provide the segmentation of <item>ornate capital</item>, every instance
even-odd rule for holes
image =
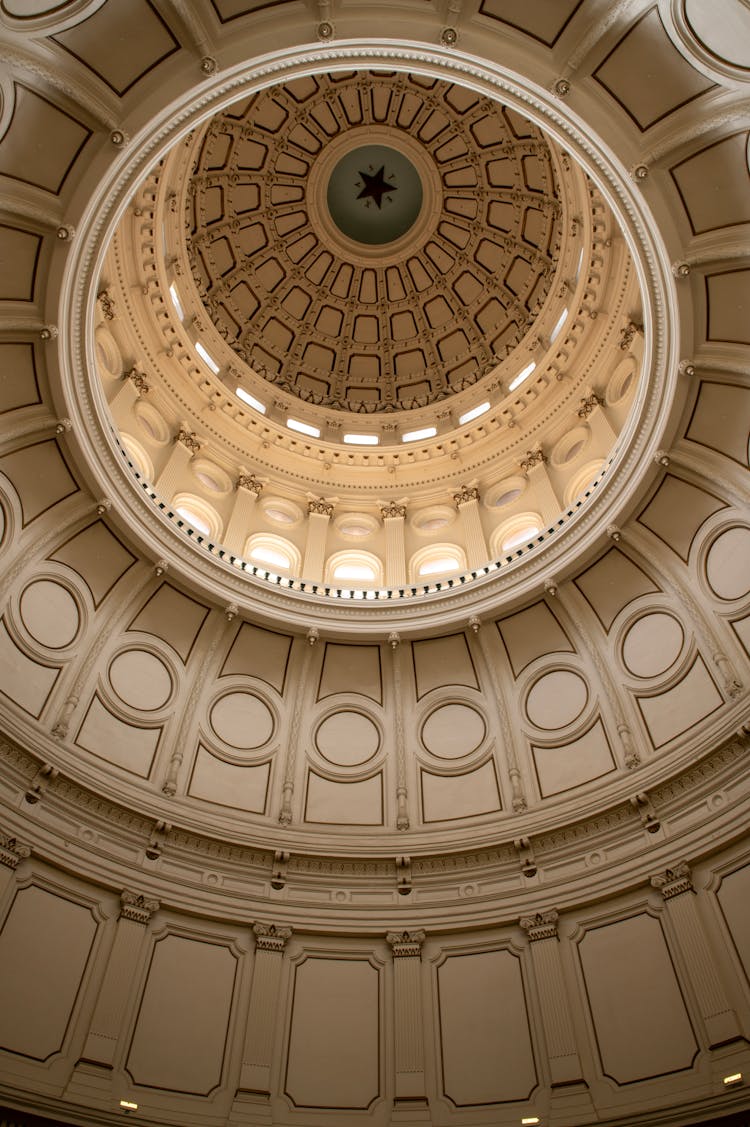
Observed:
[[[386,505],[381,507],[381,515],[383,520],[399,518],[405,518],[406,514],[406,506],[392,502],[391,502]]]
[[[242,488],[254,493],[258,497],[262,491],[263,485],[256,478],[254,474],[242,472],[238,476],[236,483],[236,489]]]
[[[195,433],[189,430],[185,426],[181,426],[175,438],[175,443],[180,443],[187,447],[193,454],[197,454],[200,449],[200,443]]]
[[[477,487],[467,487],[463,486],[453,497],[455,503],[457,508],[471,501],[479,501],[479,491]]]
[[[145,896],[125,889],[121,894],[121,905],[120,918],[131,920],[144,925],[148,923],[153,913],[159,909],[160,905],[159,900],[146,898]]]
[[[577,413],[580,418],[585,419],[591,414],[596,407],[603,405],[603,401],[596,393],[592,393],[586,397],[581,399],[581,406]]]
[[[525,473],[537,465],[547,463],[547,457],[541,449],[533,451],[527,451],[525,459],[521,460],[520,465],[522,469]]]
[[[27,858],[30,854],[30,848],[20,842],[14,837],[8,836],[0,833],[0,863],[12,869],[15,869],[20,860]]]
[[[626,351],[630,348],[637,333],[642,332],[642,327],[634,322],[630,321],[625,327],[620,330],[620,336],[619,347],[621,351]]]
[[[556,909],[520,919],[520,925],[526,932],[531,942],[557,937],[557,922],[559,917]]]
[[[97,294],[97,299],[101,305],[104,317],[108,320],[113,320],[115,315],[115,306],[114,302],[110,296],[108,290],[104,289]]]
[[[330,518],[333,514],[334,508],[333,504],[325,501],[322,498],[308,501],[308,514],[317,514],[326,516]]]
[[[425,938],[425,932],[421,930],[409,931],[405,930],[401,932],[388,932],[386,938],[389,945],[391,946],[394,958],[407,957],[419,958],[421,954],[421,948]]]
[[[148,383],[146,376],[141,372],[137,368],[133,367],[125,374],[124,379],[130,380],[136,388],[140,394],[147,395],[152,386]]]
[[[292,929],[287,927],[278,927],[273,924],[254,923],[253,930],[256,940],[256,949],[272,951],[281,953],[292,934]]]
[[[687,862],[682,861],[673,868],[668,868],[663,872],[651,878],[651,884],[654,888],[658,889],[665,900],[694,890],[691,875],[691,871]]]

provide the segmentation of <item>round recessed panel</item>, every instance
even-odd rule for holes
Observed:
[[[330,762],[339,766],[356,766],[369,760],[377,751],[380,745],[380,733],[375,723],[368,717],[361,713],[350,710],[344,710],[328,716],[321,722],[315,734],[315,743],[321,755]]]
[[[20,601],[20,610],[24,625],[30,636],[41,645],[53,649],[60,649],[70,644],[76,636],[79,627],[80,617],[78,607],[73,597],[63,586],[50,580],[38,580],[28,585],[23,592]]]
[[[172,690],[172,678],[166,666],[160,659],[150,652],[135,649],[126,651],[116,656],[110,665],[109,674],[110,683],[118,697],[128,706],[144,711],[153,711],[163,706],[170,697]]]
[[[637,677],[653,677],[665,672],[675,662],[681,651],[684,638],[682,627],[678,621],[666,613],[650,613],[641,618],[630,627],[623,642],[623,660],[627,669]]]
[[[210,722],[215,734],[224,742],[230,746],[244,750],[254,749],[263,746],[270,738],[275,727],[273,714],[265,702],[253,694],[242,692],[232,692],[222,697],[211,709]]]
[[[568,670],[557,670],[541,676],[529,692],[526,703],[526,711],[531,722],[541,729],[552,730],[564,727],[572,722],[581,714],[587,703],[588,691],[585,681],[577,674]]]
[[[708,581],[715,594],[720,598],[726,600],[733,600],[744,597],[750,590],[750,569],[747,562],[750,557],[750,530],[738,527],[727,530],[716,538],[708,553],[706,567]]]
[[[359,146],[341,157],[330,174],[326,195],[327,206],[332,219],[342,233],[353,240],[370,246],[388,244],[406,234],[418,217],[422,205],[423,191],[420,177],[411,161],[395,147],[379,144]]]
[[[422,743],[429,752],[438,757],[448,759],[458,759],[470,754],[480,746],[486,734],[486,727],[483,717],[474,709],[463,704],[453,703],[438,707],[429,715],[422,728]]]

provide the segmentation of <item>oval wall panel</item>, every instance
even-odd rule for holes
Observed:
[[[261,747],[268,741],[273,733],[275,725],[274,716],[266,703],[254,694],[238,691],[229,693],[218,700],[211,709],[210,722],[215,734],[228,745],[243,750],[249,750]]]
[[[526,710],[529,720],[539,728],[547,730],[562,728],[573,722],[581,713],[587,704],[588,691],[585,681],[578,674],[568,670],[556,670],[543,675],[538,679],[529,692],[526,702]]]
[[[74,639],[78,631],[80,620],[79,609],[73,596],[60,584],[50,580],[42,579],[30,583],[21,594],[20,609],[23,623],[30,636],[41,645],[54,649],[60,649],[69,645]]]
[[[320,724],[315,734],[315,743],[320,754],[330,762],[339,766],[354,766],[364,763],[375,755],[380,745],[380,733],[374,722],[364,714],[350,710],[344,710],[327,716]]]
[[[483,717],[475,709],[461,703],[452,703],[440,706],[429,715],[422,728],[421,736],[424,747],[435,756],[447,759],[458,759],[470,754],[480,746],[485,737],[486,727]]]
[[[150,652],[134,649],[121,653],[115,657],[110,666],[109,673],[110,682],[116,694],[123,702],[131,707],[144,711],[153,711],[163,706],[170,697],[172,690],[172,679],[168,669],[160,659]]]

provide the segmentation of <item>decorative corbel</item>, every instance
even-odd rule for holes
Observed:
[[[161,820],[156,822],[153,830],[149,838],[148,844],[145,851],[146,858],[152,861],[156,861],[162,854],[166,838],[172,828],[172,824]]]
[[[270,884],[272,888],[278,891],[285,887],[287,878],[287,870],[290,857],[290,853],[286,851],[276,850],[274,854]]]
[[[412,877],[411,860],[410,856],[404,855],[395,857],[397,890],[399,895],[406,896],[412,892]]]
[[[59,776],[59,770],[55,767],[45,762],[37,771],[24,797],[26,802],[33,805],[40,801],[44,794],[50,782],[54,781]]]
[[[642,825],[646,831],[653,834],[659,832],[661,826],[661,822],[649,797],[645,792],[640,792],[630,798],[630,804],[639,817]]]
[[[528,878],[532,878],[537,874],[538,868],[534,854],[533,848],[529,838],[525,837],[515,838],[513,843],[519,857],[520,868],[523,875]]]

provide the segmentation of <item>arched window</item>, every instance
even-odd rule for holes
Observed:
[[[179,493],[173,497],[171,504],[175,512],[186,522],[202,534],[209,537],[213,540],[219,540],[222,532],[222,522],[216,510],[202,498],[189,493]]]
[[[344,550],[334,554],[328,559],[326,569],[326,582],[331,585],[342,585],[354,587],[367,586],[382,586],[384,581],[382,561],[372,553],[361,551]]]
[[[542,530],[543,524],[542,518],[538,513],[530,512],[524,512],[497,526],[491,538],[491,548],[493,556],[498,559],[521,548],[525,548],[529,543],[533,542]]]
[[[245,559],[260,568],[270,572],[287,576],[301,574],[301,554],[295,545],[283,537],[271,534],[259,533],[249,537],[245,545],[244,555]]]
[[[131,463],[144,480],[152,483],[154,479],[154,470],[152,460],[141,443],[125,432],[120,432],[120,441]]]
[[[443,543],[429,546],[420,550],[413,555],[410,562],[410,574],[414,583],[439,579],[464,572],[468,570],[465,552],[458,544]]]

